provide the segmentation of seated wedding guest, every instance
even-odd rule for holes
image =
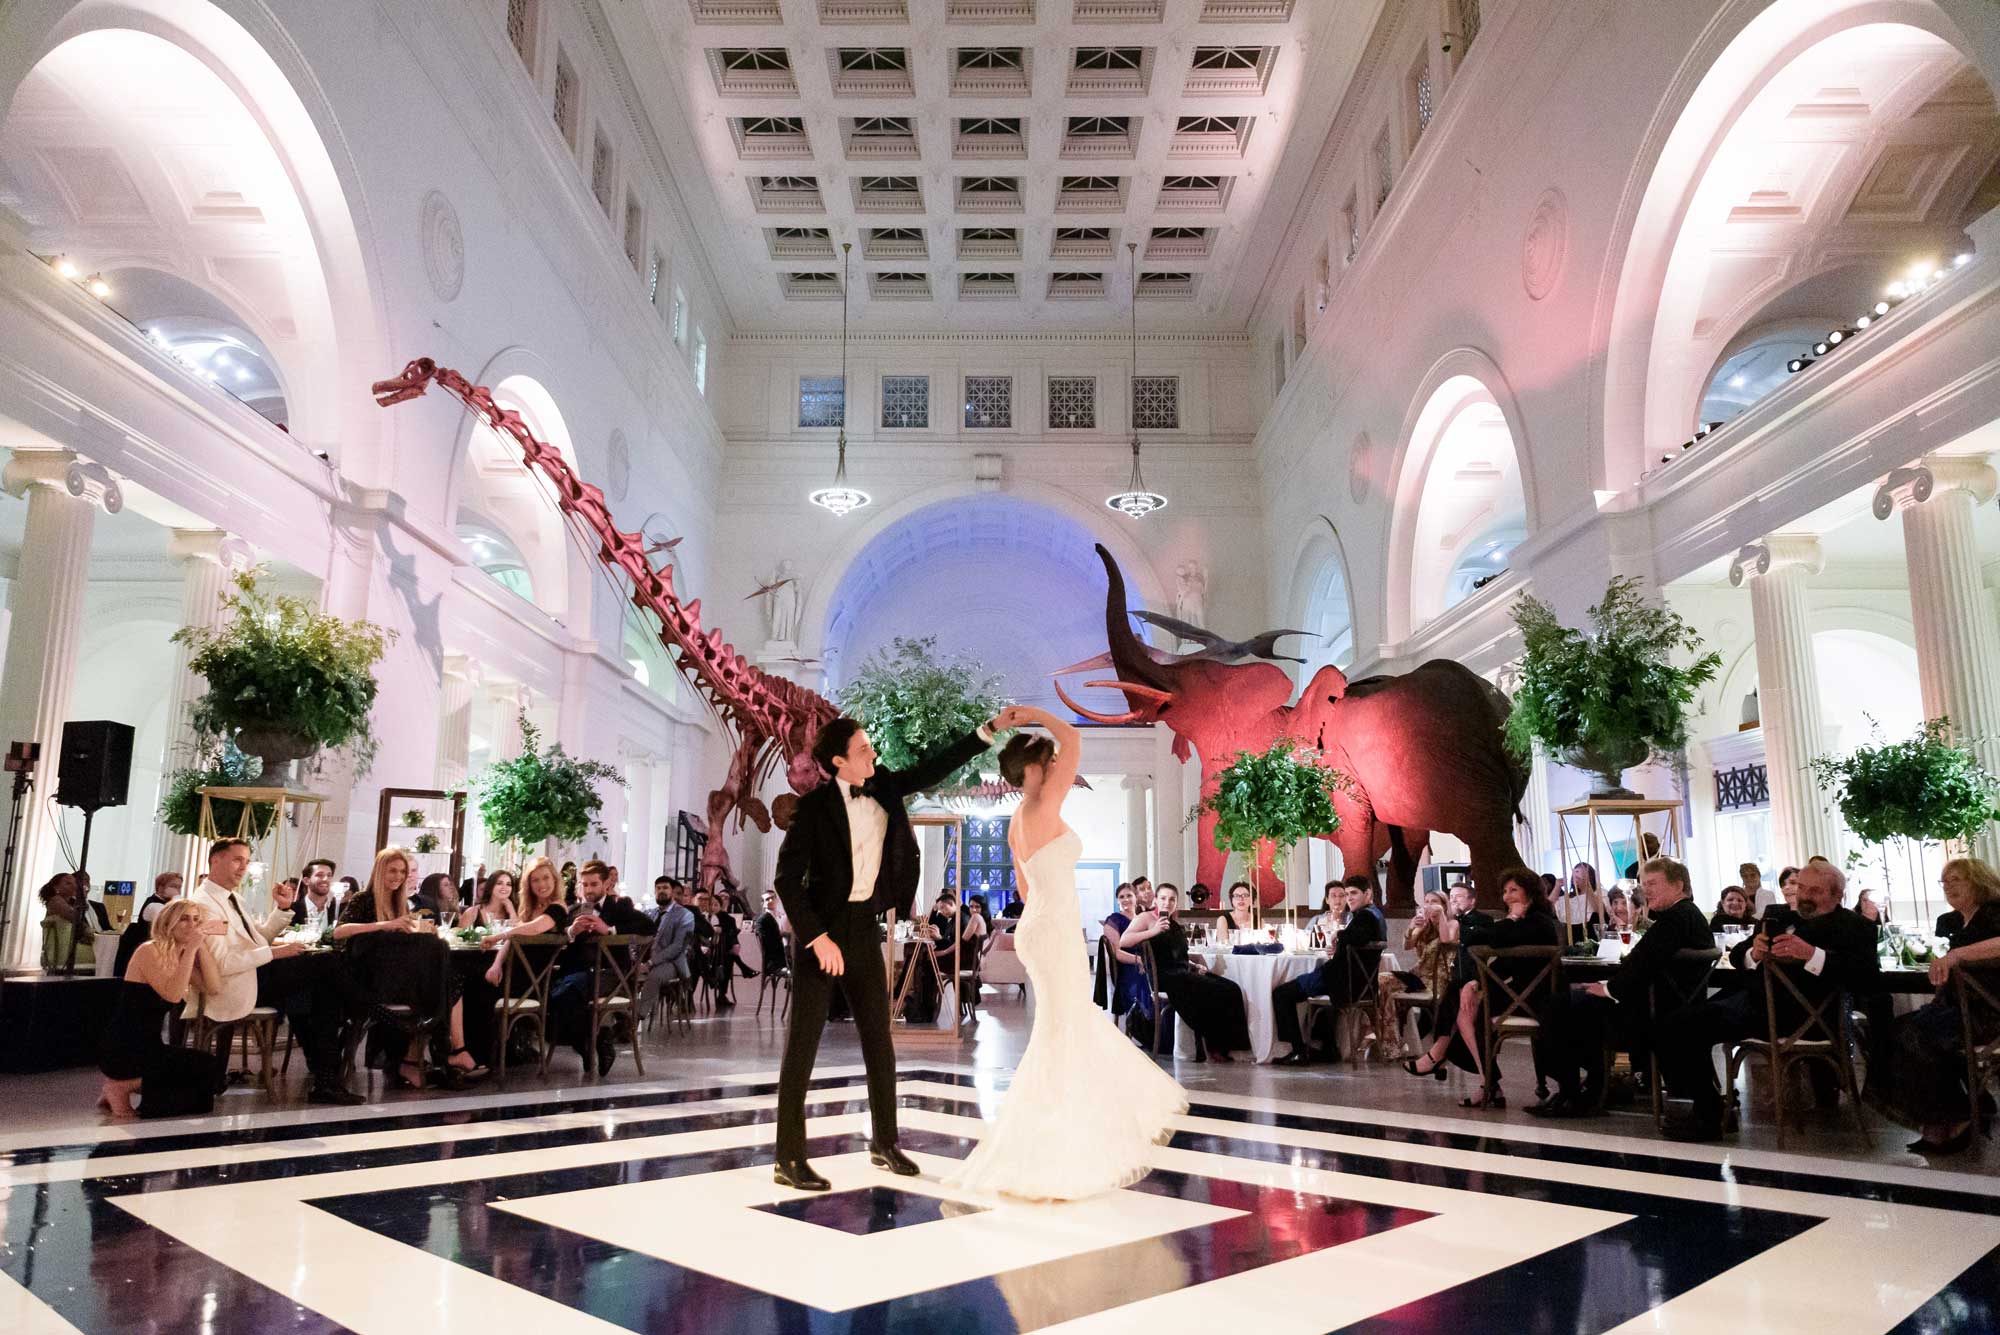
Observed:
[[[140,1094],[139,1116],[151,1118],[207,1114],[212,1110],[221,1071],[214,1053],[167,1044],[161,1038],[167,1016],[187,1000],[191,987],[215,991],[221,982],[212,957],[202,947],[202,937],[226,931],[221,921],[204,921],[201,912],[185,900],[167,904],[147,927],[151,938],[136,950],[122,980],[118,1001],[101,1042],[100,1067],[105,1077],[98,1102],[116,1121],[133,1118],[131,1096]]]
[[[1441,937],[1453,946],[1454,957],[1461,932],[1466,928],[1490,924],[1493,917],[1476,907],[1476,891],[1469,880],[1460,877],[1450,888],[1448,894],[1449,921],[1440,925]]]
[[[702,891],[696,896],[695,933],[698,949],[697,975],[708,984],[719,1009],[736,1005],[730,986],[742,962],[739,957],[740,927],[735,915],[720,910],[717,895],[711,891]]]
[[[1607,1047],[1632,1053],[1635,1070],[1643,1065],[1653,988],[1676,969],[1676,951],[1713,949],[1714,935],[1692,898],[1688,868],[1671,858],[1653,858],[1641,869],[1641,887],[1653,925],[1620,960],[1610,980],[1560,988],[1539,1017],[1541,1024],[1534,1036],[1539,1068],[1554,1087],[1551,1096],[1525,1110],[1541,1117],[1576,1117],[1594,1114],[1603,1099]]]
[[[1606,894],[1607,911],[1606,920],[1606,935],[1620,935],[1638,930],[1638,917],[1634,900],[1622,888],[1614,886]]]
[[[1458,948],[1453,974],[1440,1001],[1433,1042],[1427,1051],[1403,1064],[1411,1075],[1443,1078],[1441,1068],[1447,1060],[1477,1075],[1482,1074],[1480,1023],[1481,996],[1477,970],[1469,951],[1480,946],[1502,949],[1530,945],[1560,945],[1563,929],[1548,902],[1541,876],[1523,867],[1503,872],[1501,884],[1506,916],[1496,920],[1471,909],[1462,914],[1454,925]],[[1503,974],[1514,986],[1523,986],[1541,969],[1541,960],[1503,962]],[[1490,1101],[1484,1089],[1478,1097],[1461,1100],[1462,1108],[1505,1108],[1505,1100],[1495,1076]]]
[[[1867,920],[1878,925],[1885,919],[1886,914],[1882,904],[1875,898],[1879,892],[1870,889],[1862,889],[1856,903],[1856,911]]]
[[[1843,904],[1845,876],[1829,863],[1812,862],[1790,882],[1798,902],[1797,914],[1769,914],[1760,923],[1760,931],[1730,951],[1734,967],[1755,970],[1768,962],[1792,968],[1793,980],[1810,1005],[1841,989],[1856,996],[1872,993],[1878,982],[1875,927]],[[1750,986],[1680,1009],[1656,1023],[1652,1041],[1669,1094],[1693,1107],[1691,1115],[1671,1115],[1665,1130],[1670,1139],[1703,1141],[1715,1139],[1722,1133],[1722,1100],[1713,1075],[1712,1049],[1726,1039],[1766,1035],[1769,1027],[1763,986]],[[1793,1032],[1805,1019],[1796,1001],[1782,988],[1778,989],[1777,1026],[1781,1033]]]
[[[676,899],[677,882],[673,878],[662,876],[655,881],[656,907],[652,916],[654,924],[647,956],[647,971],[641,994],[640,1015],[650,1015],[666,988],[671,984],[690,977],[690,945],[695,926],[695,914]],[[777,953],[766,952],[767,969],[783,964],[781,944]]]
[[[503,868],[488,874],[478,889],[475,900],[460,913],[457,924],[460,928],[483,927],[493,930],[512,924],[516,919],[514,899],[515,880],[512,873]]]
[[[1447,896],[1442,890],[1432,889],[1424,891],[1404,938],[1402,949],[1412,968],[1391,971],[1378,983],[1377,1037],[1387,1040],[1394,1035],[1391,1051],[1396,1058],[1404,1055],[1395,996],[1397,989],[1428,994],[1434,1000],[1428,1005],[1417,1009],[1426,1022],[1435,1013],[1436,999],[1443,996],[1449,982],[1456,945],[1444,937],[1445,928],[1452,924]]]
[[[1565,926],[1565,937],[1570,940],[1596,939],[1601,933],[1608,914],[1606,902],[1593,865],[1587,862],[1578,862],[1571,869],[1552,901],[1558,918]]]
[[[1961,1154],[1973,1144],[1975,1110],[1967,1092],[1963,1024],[1955,992],[1949,985],[1954,968],[2000,962],[2000,873],[1977,858],[1953,858],[1945,864],[1940,878],[1945,898],[1962,923],[1950,936],[1950,950],[1932,962],[1928,973],[1936,994],[1923,1006],[1896,1019],[1870,1059],[1866,1096],[1871,1106],[1899,1124],[1922,1133],[1908,1148],[1925,1155]],[[1992,1017],[1981,1013],[1974,1028],[1974,1042],[1990,1042]]]
[[[1658,835],[1646,831],[1640,837],[1640,854],[1638,860],[1625,868],[1621,879],[1634,882],[1638,881],[1640,869],[1645,863],[1659,856],[1661,847]]]
[[[1778,878],[1779,898],[1787,909],[1794,913],[1798,912],[1798,904],[1796,880],[1801,868],[1788,866],[1782,869]],[[1763,910],[1759,909],[1759,917],[1763,917]]]
[[[1346,889],[1359,889],[1366,893],[1359,909],[1350,909],[1348,917],[1351,922],[1352,911],[1366,912],[1374,917],[1382,939],[1387,939],[1387,920],[1383,909],[1376,899],[1376,884],[1373,876],[1363,873],[1346,876],[1342,883],[1344,896]],[[1352,900],[1344,900],[1350,905]]]
[[[1179,891],[1170,883],[1161,883],[1155,892],[1153,908],[1137,917],[1122,938],[1130,950],[1150,940],[1161,990],[1167,994],[1176,1015],[1195,1032],[1207,1056],[1219,1062],[1231,1061],[1230,1052],[1249,1049],[1247,1014],[1241,989],[1233,982],[1212,975],[1201,961],[1190,958],[1186,933],[1179,919]]]
[[[339,877],[338,882],[341,888],[339,894],[342,899],[357,892],[360,888],[359,882],[352,875]]]
[[[1329,943],[1340,929],[1345,914],[1344,887],[1340,881],[1328,880],[1323,887],[1323,900],[1319,910],[1307,920],[1307,931],[1318,931]]]
[[[1128,883],[1119,886],[1116,895],[1117,908],[1102,920],[1103,938],[1110,952],[1114,967],[1113,976],[1100,980],[1098,1004],[1108,1005],[1114,1015],[1121,1017],[1136,1006],[1143,1018],[1152,1019],[1152,991],[1147,985],[1139,955],[1127,946],[1124,939],[1134,920],[1137,903],[1134,887]]]
[[[108,933],[113,930],[108,908],[100,898],[92,898],[93,885],[88,871],[77,871],[75,875],[77,887],[77,900],[86,910],[93,933]]]
[[[1278,1059],[1281,1064],[1308,1065],[1312,1055],[1300,1032],[1298,1012],[1308,997],[1327,996],[1337,1008],[1353,1003],[1373,975],[1373,962],[1368,963],[1365,972],[1358,962],[1365,948],[1381,946],[1384,940],[1380,917],[1368,911],[1373,893],[1372,885],[1347,884],[1343,889],[1350,922],[1335,940],[1334,948],[1323,964],[1272,989],[1276,1037],[1291,1046],[1288,1054]],[[1339,1059],[1338,1050],[1329,1049],[1329,1060]]]
[[[1709,920],[1711,932],[1720,932],[1726,928],[1735,927],[1750,929],[1755,927],[1757,919],[1752,909],[1748,887],[1730,886],[1723,891],[1716,910]]]
[[[1228,893],[1228,905],[1225,915],[1225,930],[1251,931],[1258,926],[1256,914],[1253,907],[1253,891],[1247,882],[1239,881],[1230,885]]]
[[[777,892],[768,888],[761,895],[761,911],[753,922],[753,931],[759,944],[763,972],[766,976],[775,974],[787,964],[786,942],[790,929]]]
[[[442,926],[455,926],[465,906],[460,901],[457,884],[446,872],[435,872],[425,876],[411,905],[413,913],[430,915],[433,921]]]
[[[989,930],[986,918],[986,906],[982,897],[974,895],[965,902],[961,922],[961,939],[965,942],[968,954],[974,955],[983,954]]]
[[[301,893],[294,900],[292,914],[293,926],[326,928],[338,921],[339,898],[334,889],[335,863],[326,859],[315,859],[307,863],[300,876]]]
[[[1016,893],[1010,892],[1008,902],[1002,910],[1002,917],[1010,922],[1018,920],[1024,912],[1025,904]]]
[[[370,1003],[408,1005],[421,1018],[443,1017],[449,1037],[446,1079],[456,1082],[479,1078],[487,1072],[466,1047],[460,980],[442,949],[420,955],[380,950],[356,943],[372,935],[435,932],[435,924],[419,920],[407,895],[414,862],[409,852],[391,844],[377,852],[367,885],[344,903],[333,938],[347,949],[354,984]],[[389,1074],[387,1084],[396,1089],[424,1089],[427,1070],[424,1053],[428,1037],[421,1030],[411,1035],[397,1069]]]
[[[343,964],[329,955],[307,956],[302,945],[274,941],[291,924],[292,902],[274,892],[274,911],[257,921],[250,918],[237,893],[251,862],[250,844],[241,839],[219,839],[209,846],[207,874],[188,897],[208,921],[224,923],[225,932],[204,938],[220,979],[214,988],[203,987],[202,1016],[219,1025],[232,1024],[258,1006],[269,1006],[283,1013],[304,1054],[311,1081],[308,1102],[352,1107],[365,1100],[342,1085],[342,1026],[354,998]]]
[[[494,945],[495,957],[485,976],[490,985],[500,987],[504,982],[510,937],[566,933],[571,912],[564,900],[564,890],[553,861],[545,856],[532,860],[522,874],[520,902],[513,923],[496,929],[489,940]]]
[[[124,978],[133,953],[151,937],[151,925],[165,906],[181,896],[184,878],[177,872],[163,872],[156,876],[151,894],[121,934],[113,972],[114,976]]]
[[[75,939],[75,965],[81,971],[94,972],[95,964],[93,933],[86,929],[78,938],[75,926],[82,912],[77,905],[77,882],[73,873],[59,872],[50,878],[37,893],[45,909],[41,963],[42,970],[49,971],[65,968],[70,959],[72,940]]]
[[[1782,896],[1774,885],[1766,885],[1758,863],[1746,862],[1739,865],[1739,881],[1747,902],[1749,913],[1753,919],[1761,915],[1762,911],[1771,904],[1782,902]]]
[[[653,925],[644,915],[611,898],[607,865],[592,859],[579,867],[578,902],[566,928],[571,943],[558,958],[550,993],[550,1040],[571,1047],[586,1064],[592,1059],[589,1046],[594,1039],[598,1076],[607,1075],[616,1060],[616,1041],[611,1027],[600,1027],[592,1034],[590,1020],[591,993],[598,949],[592,938],[603,935],[649,935]]]

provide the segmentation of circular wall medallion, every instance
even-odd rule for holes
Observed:
[[[623,500],[629,487],[631,461],[629,448],[623,430],[614,429],[608,441],[606,473],[603,489],[608,500],[616,501]]]
[[[460,293],[464,275],[464,253],[462,231],[456,211],[440,190],[432,189],[422,199],[420,239],[426,273],[434,294],[440,301],[449,302]]]
[[[1367,432],[1357,433],[1350,449],[1349,474],[1351,499],[1358,504],[1367,498],[1373,476],[1375,447]]]
[[[1540,196],[1529,220],[1522,243],[1523,286],[1532,300],[1541,301],[1552,291],[1561,276],[1567,249],[1567,212],[1566,199],[1560,190],[1551,187]]]

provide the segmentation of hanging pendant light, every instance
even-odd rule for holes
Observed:
[[[847,483],[845,456],[847,441],[845,430],[847,398],[848,268],[851,242],[844,242],[842,246],[843,256],[842,287],[841,394],[840,424],[837,440],[837,468],[832,486],[814,491],[809,498],[812,503],[839,517],[870,504],[871,496]]]
[[[1138,520],[1168,504],[1166,497],[1147,488],[1142,475],[1140,460],[1141,443],[1136,424],[1138,406],[1136,384],[1136,304],[1137,294],[1136,271],[1136,243],[1127,241],[1131,290],[1131,397],[1132,431],[1130,442],[1132,457],[1131,471],[1126,490],[1106,498],[1107,507]]]

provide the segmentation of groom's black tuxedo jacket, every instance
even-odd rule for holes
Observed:
[[[778,854],[774,883],[792,925],[795,942],[802,948],[824,933],[850,895],[854,879],[850,827],[840,786],[831,778],[800,798]],[[859,790],[872,796],[884,807],[887,818],[880,868],[869,908],[875,915],[891,909],[906,917],[911,913],[919,887],[919,851],[904,804],[907,798],[932,786],[986,750],[990,744],[971,732],[905,771],[878,770]]]

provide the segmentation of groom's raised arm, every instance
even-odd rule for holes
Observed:
[[[982,726],[942,748],[920,759],[906,770],[882,772],[881,778],[889,781],[900,795],[906,796],[924,791],[935,786],[960,767],[991,749],[993,737],[989,725]]]

